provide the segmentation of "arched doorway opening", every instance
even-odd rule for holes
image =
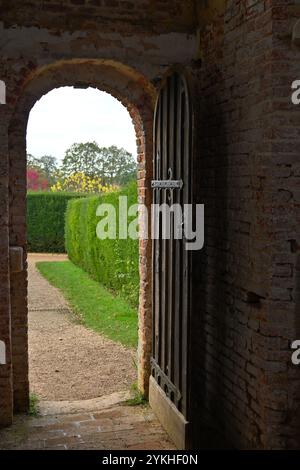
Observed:
[[[28,373],[27,277],[26,258],[27,254],[26,233],[26,130],[29,113],[35,102],[50,90],[63,86],[91,86],[107,92],[122,102],[127,109],[133,121],[137,138],[139,201],[149,207],[151,200],[150,182],[152,177],[152,132],[153,108],[155,97],[155,89],[142,75],[123,65],[112,61],[81,60],[56,63],[43,68],[28,78],[24,86],[22,97],[17,104],[9,129],[10,193],[10,245],[22,260],[20,268],[11,273],[10,285],[11,287],[12,349],[14,402],[14,412],[26,411],[28,407],[29,390]],[[139,389],[147,395],[150,371],[151,337],[152,324],[151,317],[151,240],[140,240],[140,291],[139,314],[138,371]]]
[[[109,94],[94,88],[61,87],[48,92],[35,104],[30,113],[27,129],[27,220],[28,316],[29,380],[31,413],[42,412],[46,401],[58,401],[89,400],[113,394],[121,400],[128,395],[138,396],[136,389],[136,368],[138,288],[138,240],[100,240],[97,236],[97,209],[91,210],[96,197],[99,204],[108,198],[114,200],[114,208],[118,209],[118,194],[123,191],[127,199],[136,199],[137,192],[136,135],[130,115],[122,104]],[[90,207],[87,220],[81,210],[86,204]],[[87,243],[87,234],[92,235]]]

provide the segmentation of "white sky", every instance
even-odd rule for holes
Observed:
[[[70,87],[63,87],[53,90],[45,95],[35,104],[30,113],[27,130],[27,152],[36,157],[40,157],[44,155],[51,155],[61,161],[67,148],[76,143],[95,141],[101,146],[107,147],[113,145],[124,148],[136,157],[136,138],[134,128],[128,112],[125,107],[109,94],[92,88],[83,90]]]

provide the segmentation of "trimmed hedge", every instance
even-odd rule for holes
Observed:
[[[73,263],[79,266],[86,271],[96,280],[100,282],[107,287],[118,293],[125,298],[134,306],[138,307],[139,289],[139,274],[138,261],[139,255],[138,240],[133,240],[129,238],[124,240],[117,237],[115,240],[109,239],[99,239],[96,234],[96,227],[101,218],[95,214],[100,203],[104,203],[111,204],[115,207],[117,216],[117,236],[118,234],[119,206],[119,195],[128,196],[128,206],[137,203],[137,183],[132,183],[122,190],[107,194],[69,201],[66,214],[66,226],[65,230],[66,246],[69,258]],[[128,224],[133,219],[128,217]]]
[[[78,194],[42,192],[29,192],[27,195],[27,231],[28,251],[34,252],[65,253],[65,247],[64,238],[65,216],[68,201],[73,198],[78,198]]]

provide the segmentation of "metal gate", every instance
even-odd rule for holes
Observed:
[[[185,248],[185,240],[178,238],[177,230],[183,227],[183,219],[179,220],[175,212],[170,211],[170,239],[164,239],[162,213],[154,218],[153,233],[159,235],[153,241],[153,347],[151,363],[150,402],[160,419],[179,447],[185,448],[187,444],[187,434],[189,414],[189,340],[190,285],[189,279],[190,265],[190,254]],[[153,194],[153,203],[158,205],[165,204],[170,207],[174,204],[180,205],[183,214],[183,205],[191,203],[191,147],[192,143],[191,128],[191,116],[189,92],[186,79],[180,73],[174,73],[167,78],[159,94],[156,106],[154,124],[154,178],[152,182]]]

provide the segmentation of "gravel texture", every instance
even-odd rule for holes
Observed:
[[[136,371],[134,365],[136,352],[108,339],[78,323],[68,304],[59,290],[53,287],[40,275],[35,266],[36,261],[59,261],[67,259],[65,255],[30,254],[28,262],[29,282],[29,352],[30,390],[42,400],[81,400],[94,398],[129,389],[131,385],[136,379]]]

